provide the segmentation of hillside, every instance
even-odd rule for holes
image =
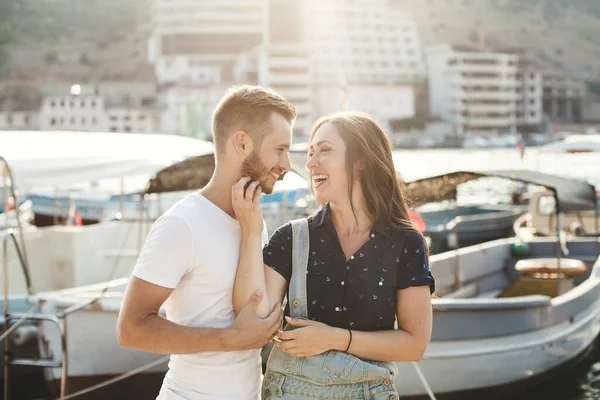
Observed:
[[[147,64],[147,39],[151,30],[150,15],[153,0],[0,0],[0,77],[7,79],[36,79],[54,80],[77,79],[83,80],[104,79],[147,79],[153,75]],[[589,80],[600,80],[600,0],[389,0],[396,7],[415,19],[419,24],[423,45],[449,41],[454,43],[473,44],[484,43],[489,46],[511,47],[522,46],[538,53],[545,61]]]

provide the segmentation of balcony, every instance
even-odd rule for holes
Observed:
[[[516,101],[520,98],[519,94],[512,91],[472,91],[466,92],[461,90],[457,90],[452,96],[454,98],[460,100],[501,100]]]
[[[269,68],[289,68],[297,70],[302,68],[303,69],[309,70],[311,66],[309,58],[299,57],[288,57],[276,56],[269,58]]]
[[[461,124],[467,125],[474,128],[479,127],[494,127],[498,128],[509,127],[517,123],[517,118],[504,117],[492,118],[479,118],[467,117],[457,116],[456,121]]]
[[[485,73],[510,74],[517,74],[517,68],[515,65],[511,66],[506,64],[484,65],[473,65],[457,64],[450,68],[453,72],[466,73]]]
[[[276,74],[272,73],[269,77],[269,85],[274,86],[280,85],[284,86],[289,85],[307,85],[312,82],[311,75],[307,73],[278,73]]]

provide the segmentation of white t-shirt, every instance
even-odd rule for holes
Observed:
[[[146,240],[133,272],[134,276],[157,285],[174,289],[165,303],[167,319],[180,325],[197,327],[224,328],[231,326],[235,319],[232,301],[232,294],[239,256],[241,233],[239,223],[233,218],[199,193],[194,193],[179,201],[155,222]],[[255,400],[259,398],[261,381],[260,350],[234,352],[208,352],[179,355],[171,355],[169,366],[158,399],[163,400],[199,400],[218,399]],[[266,227],[263,231],[263,245],[267,240]]]

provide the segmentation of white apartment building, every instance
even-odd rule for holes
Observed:
[[[420,81],[426,78],[426,72],[419,35],[416,23],[401,12],[387,0],[303,0],[303,35],[312,59],[316,83],[327,85],[339,81],[340,74],[344,74],[349,84],[393,84]]]
[[[233,65],[240,54],[262,43],[265,33],[266,11],[268,3],[264,0],[155,0],[152,12],[153,30],[149,44],[149,58],[155,69],[156,77],[159,84],[186,82],[193,85],[213,85],[230,81],[232,77]]]
[[[0,130],[35,130],[39,129],[39,115],[38,111],[0,111]]]
[[[153,109],[110,108],[107,108],[108,124],[108,131],[112,132],[131,133],[157,133],[155,121],[155,113]]]
[[[108,120],[103,97],[94,95],[83,95],[79,96],[67,95],[61,96],[47,96],[43,100],[39,116],[39,124],[41,130],[63,130],[86,131],[93,131],[106,132],[108,129]]]
[[[157,132],[157,128],[158,111],[156,107],[156,101],[157,91],[155,83],[145,82],[105,82],[97,86],[97,91],[105,100],[106,111],[108,118],[108,131],[115,132],[152,133]]]
[[[519,123],[517,119],[518,101],[523,101],[523,96],[516,91],[524,85],[518,78],[518,55],[485,51],[446,44],[430,46],[427,51],[431,115],[453,124],[457,134],[472,133],[493,133],[515,129]]]

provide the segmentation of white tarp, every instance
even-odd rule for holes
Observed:
[[[96,181],[133,176],[149,178],[163,168],[191,156],[208,154],[214,152],[212,143],[191,138],[172,135],[150,134],[49,131],[0,131],[0,156],[7,161],[13,173],[16,187],[25,192],[34,188],[63,187],[83,182]],[[4,167],[0,161],[0,178]]]

